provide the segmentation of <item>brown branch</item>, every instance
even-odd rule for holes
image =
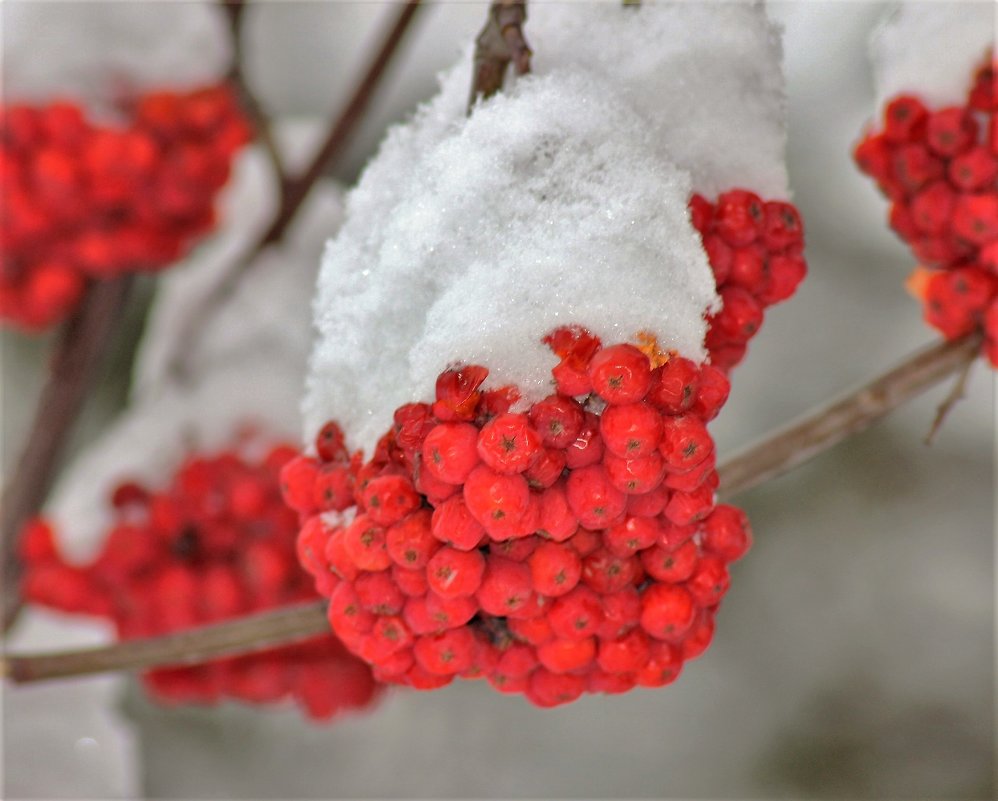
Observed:
[[[17,540],[23,524],[39,511],[52,485],[56,468],[113,334],[122,318],[132,281],[130,276],[112,280],[91,283],[77,311],[63,329],[51,360],[49,378],[40,395],[32,425],[19,461],[4,490],[0,515],[3,551],[3,617],[5,630],[13,620],[19,605],[20,564],[17,555]]]
[[[253,130],[269,159],[283,198],[288,181],[280,151],[273,134],[269,118],[255,94],[247,82],[244,70],[244,52],[242,44],[242,34],[246,5],[245,0],[217,0],[227,15],[229,26],[229,36],[232,48],[232,59],[227,77],[239,96],[240,104],[252,123]]]
[[[530,73],[530,60],[532,53],[523,35],[523,25],[527,19],[526,0],[493,0],[489,10],[487,22],[475,41],[472,83],[468,104],[468,114],[479,99],[491,97],[501,89],[508,66],[512,63],[517,76]]]
[[[244,274],[264,249],[281,241],[304,201],[317,181],[340,155],[359,125],[417,12],[421,6],[421,0],[406,0],[345,106],[332,124],[322,144],[307,167],[298,175],[288,180],[283,188],[278,209],[262,236],[233,262],[220,281],[206,293],[191,311],[167,367],[169,373],[182,379],[187,377],[186,359],[215,308],[233,293]]]
[[[864,430],[899,406],[972,363],[980,351],[980,336],[972,336],[950,343],[938,343],[915,354],[891,370],[867,384],[812,412],[728,459],[719,466],[720,490],[725,496],[734,495],[777,477],[828,449],[852,434]]]
[[[16,683],[22,683],[122,670],[135,671],[164,666],[193,665],[224,656],[253,652],[330,633],[324,601],[283,608],[212,625],[195,628],[153,638],[131,640],[107,646],[60,653],[4,656],[2,673]]]
[[[975,358],[980,348],[980,337],[971,337],[952,343],[940,343],[918,352],[887,373],[826,406],[820,408],[719,465],[721,493],[732,496],[778,476],[830,448],[851,434],[864,430],[896,407],[940,382]],[[6,657],[3,672],[17,683],[122,669],[138,670],[159,665],[195,662],[217,656],[268,647],[329,631],[321,604],[278,610],[209,627],[148,640],[127,642],[99,649]]]

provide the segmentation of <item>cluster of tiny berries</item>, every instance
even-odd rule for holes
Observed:
[[[231,91],[222,85],[184,93],[158,92],[142,96],[127,110],[128,124],[109,128],[89,121],[77,105],[59,101],[43,107],[7,105],[0,115],[0,179],[5,191],[0,214],[0,321],[27,330],[42,330],[66,318],[76,307],[89,279],[105,279],[129,272],[159,270],[177,260],[191,243],[215,226],[214,196],[228,180],[234,153],[249,140],[250,129]]]
[[[22,589],[25,600],[67,612],[87,614],[112,620],[120,639],[154,636],[293,603],[318,599],[309,576],[301,570],[296,558],[297,515],[283,503],[279,486],[280,470],[297,452],[284,444],[250,458],[247,448],[186,459],[168,488],[158,493],[130,482],[118,486],[111,497],[116,519],[97,558],[85,567],[68,564],[57,549],[50,526],[41,520],[28,524],[21,539],[21,555],[25,570]],[[145,685],[153,696],[164,702],[209,704],[227,698],[253,703],[271,703],[293,698],[311,719],[328,719],[341,710],[368,706],[381,691],[366,665],[348,652],[331,634],[300,643],[197,665],[158,669],[143,675]]]
[[[727,400],[730,385],[723,370],[679,357],[652,357],[630,344],[607,345],[581,327],[565,327],[544,339],[561,360],[553,371],[555,392],[521,413],[511,411],[519,398],[514,388],[482,389],[488,370],[477,365],[452,368],[439,375],[434,402],[402,405],[371,459],[348,454],[340,428],[330,421],[317,434],[315,458],[303,455],[285,465],[281,480],[286,500],[302,516],[297,555],[326,598],[331,626],[345,645],[372,666],[377,680],[423,689],[439,688],[457,678],[483,678],[502,693],[520,693],[543,708],[573,701],[584,693],[621,693],[636,687],[660,687],[675,680],[684,662],[702,654],[712,638],[715,614],[729,584],[728,564],[746,553],[751,537],[746,515],[734,507],[715,504],[715,447],[706,427]]]
[[[965,104],[930,111],[915,95],[900,95],[885,107],[882,130],[869,132],[857,145],[853,154],[860,169],[873,178],[890,201],[890,226],[909,246],[922,266],[916,273],[910,287],[923,302],[925,320],[950,340],[983,329],[985,335],[984,352],[992,365],[998,367],[998,124],[995,113],[998,106],[993,63],[986,63],[976,74]]]
[[[705,342],[713,364],[727,372],[743,359],[748,341],[759,331],[767,307],[791,297],[806,274],[803,227],[799,213],[791,203],[780,201],[764,201],[757,195],[742,188],[721,193],[713,204],[700,195],[693,195],[689,205],[692,222],[701,235],[723,305],[721,309],[708,320],[709,326]]]

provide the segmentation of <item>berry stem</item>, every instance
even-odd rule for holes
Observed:
[[[729,497],[779,476],[838,443],[850,435],[862,431],[894,409],[957,372],[979,355],[980,336],[972,336],[950,343],[938,343],[920,351],[876,379],[805,416],[722,463],[719,467],[721,493]],[[4,657],[3,674],[18,683],[124,669],[137,670],[161,665],[196,662],[223,654],[233,654],[268,647],[330,631],[323,603],[278,610],[162,637],[131,641],[97,649]]]
[[[18,535],[24,523],[39,511],[53,482],[57,464],[85,402],[86,396],[114,333],[121,321],[132,283],[130,275],[115,279],[91,283],[77,311],[63,329],[51,360],[48,380],[41,393],[27,440],[16,467],[4,489],[0,517],[3,553],[3,611],[4,631],[12,624],[19,606],[19,580],[21,568],[17,555]]]
[[[238,618],[223,623],[198,627],[161,636],[127,641],[108,646],[61,653],[17,656],[5,656],[2,663],[2,674],[16,683],[20,683],[122,670],[135,671],[163,665],[188,665],[200,663],[223,656],[253,652],[329,633],[324,602],[313,602]]]
[[[527,17],[526,0],[493,0],[490,6],[486,23],[476,39],[474,57],[472,85],[468,103],[468,114],[479,99],[491,97],[501,89],[507,68],[512,62],[517,76],[530,73],[530,60],[532,53],[524,37],[523,25]]]
[[[965,396],[966,389],[971,371],[976,360],[972,359],[967,361],[953,385],[952,389],[944,400],[938,407],[934,420],[924,440],[925,445],[931,445],[950,412]]]
[[[886,373],[801,418],[724,461],[718,468],[721,493],[728,498],[777,477],[835,445],[852,434],[864,430],[896,408],[971,364],[980,352],[980,336],[973,335],[951,342],[939,342],[914,354]]]
[[[342,154],[350,138],[354,134],[412,22],[421,6],[421,0],[406,0],[386,34],[346,105],[331,125],[323,142],[310,163],[299,175],[288,177],[283,183],[279,206],[266,230],[248,249],[235,259],[223,276],[191,310],[168,364],[167,374],[182,379],[190,377],[188,359],[199,336],[215,308],[233,293],[243,275],[267,247],[281,241],[316,182]]]

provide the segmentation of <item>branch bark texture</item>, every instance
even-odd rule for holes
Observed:
[[[38,513],[52,485],[57,466],[105,353],[122,317],[133,279],[127,276],[113,280],[91,283],[77,311],[62,330],[50,363],[49,376],[38,401],[33,422],[21,455],[3,493],[0,522],[3,544],[3,616],[5,630],[12,621],[19,606],[19,583],[21,568],[17,555],[18,535],[25,522]]]

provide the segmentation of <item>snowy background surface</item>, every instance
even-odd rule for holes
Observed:
[[[560,797],[992,797],[994,758],[994,382],[979,365],[968,392],[931,449],[920,443],[946,388],[942,387],[801,469],[739,498],[753,520],[757,545],[737,569],[712,648],[669,689],[582,700],[564,709],[541,711],[468,682],[433,694],[394,693],[375,714],[316,729],[291,712],[259,712],[230,705],[214,710],[163,710],[144,702],[133,685],[116,679],[16,690],[4,686],[4,797],[240,798],[452,796]],[[901,283],[913,265],[903,245],[885,228],[886,203],[849,162],[850,147],[874,111],[875,90],[866,41],[887,7],[879,3],[771,3],[771,15],[787,27],[784,44],[789,116],[788,165],[793,197],[806,219],[810,276],[794,299],[772,310],[736,376],[731,400],[712,429],[724,454],[851,385],[866,380],[933,338]],[[246,31],[252,78],[270,108],[284,117],[319,118],[340,105],[390,9],[383,4],[269,3],[250,10]],[[339,172],[348,181],[377,147],[387,122],[402,119],[435,92],[435,73],[454,61],[484,19],[483,4],[443,4],[428,8]],[[39,381],[45,344],[4,335],[4,442],[16,441],[23,431]],[[78,439],[83,444],[121,400],[121,377],[110,375]],[[17,646],[55,645],[67,634],[44,619],[18,633]],[[316,269],[324,233],[299,250],[302,270]],[[207,365],[238,351],[237,343],[214,342],[199,357]],[[958,7],[987,21],[992,5],[961,3]],[[143,375],[138,396],[158,384],[155,366]],[[40,62],[55,55],[42,38],[31,55]],[[4,8],[6,46],[14,19]],[[156,365],[155,350],[145,349],[143,363]],[[298,335],[281,331],[276,340],[289,343]],[[4,447],[4,466],[10,466],[14,448]]]

